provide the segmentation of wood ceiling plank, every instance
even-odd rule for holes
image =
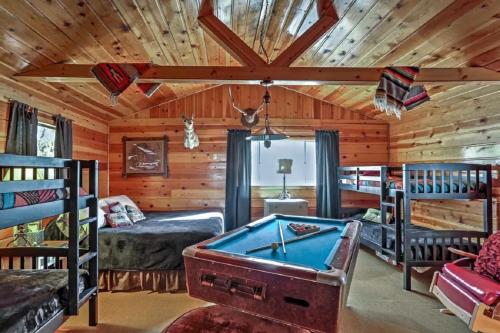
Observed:
[[[136,11],[140,13],[140,17],[148,27],[149,31],[152,33],[164,55],[168,64],[182,65],[186,62],[190,64],[193,64],[194,59],[190,50],[188,54],[185,47],[181,44],[177,44],[174,38],[174,33],[171,28],[168,21],[165,16],[162,3],[157,1],[139,0],[134,0]]]
[[[198,21],[205,31],[207,33],[221,45],[228,53],[242,64],[250,66],[260,65],[261,66],[267,63],[245,43],[227,26],[218,18],[213,14],[208,14],[203,16],[198,16]],[[203,0],[206,2],[211,0]]]
[[[323,39],[317,42],[318,47],[311,48],[309,52],[307,52],[296,62],[297,66],[306,66],[309,64],[315,64],[322,63],[328,57],[330,52],[340,44],[353,29],[355,29],[358,24],[366,15],[370,10],[370,9],[376,2],[376,0],[357,0],[346,13],[338,22],[334,27],[329,34],[325,35]]]
[[[110,0],[111,4],[126,24],[126,29],[130,29],[143,46],[150,59],[153,63],[161,65],[174,64],[174,60],[170,57],[169,53],[165,54],[163,49],[149,26],[146,22],[136,4],[132,0],[126,1]]]
[[[427,40],[462,16],[485,2],[474,0],[462,0],[453,2],[447,7],[432,18],[410,36],[400,43],[392,50],[377,61],[377,64],[384,63],[396,63],[407,54],[418,48],[422,44],[426,43]]]
[[[339,62],[338,60],[336,65],[345,66],[362,64],[362,60],[368,58],[372,52],[377,51],[383,55],[390,50],[395,43],[397,39],[403,39],[410,34],[412,30],[422,24],[417,20],[420,18],[426,21],[425,15],[436,9],[433,7],[428,7],[435,5],[436,1],[432,0],[415,1],[411,0],[405,0],[398,3],[392,11],[384,17],[383,21],[377,26],[377,29],[372,29],[364,39],[345,54]],[[427,8],[429,11],[422,11]],[[386,47],[388,50],[381,50]]]
[[[49,20],[60,30],[65,34],[75,43],[86,49],[96,59],[103,62],[111,62],[115,61],[114,57],[94,39],[91,34],[83,29],[74,21],[66,10],[56,1],[41,1],[27,0],[32,7],[36,9]]]
[[[314,0],[303,1],[299,0],[295,0],[292,11],[288,16],[283,28],[278,39],[276,41],[274,48],[276,49],[275,53],[286,49],[299,35],[299,30],[308,23],[306,19],[309,11],[316,9],[316,1]],[[275,57],[273,54],[272,56],[273,60]]]
[[[326,58],[322,60],[321,65],[326,66],[336,66],[350,53],[352,49],[363,42],[372,31],[377,31],[378,29],[390,14],[390,13],[396,9],[401,2],[397,0],[387,0],[383,1],[378,1],[360,21],[354,29],[334,48],[330,51]]]
[[[432,52],[428,59],[422,61],[421,64],[426,67],[438,67],[455,65],[460,66],[469,66],[472,59],[484,52],[484,50],[488,50],[500,46],[500,20],[496,20],[495,22],[471,33],[452,45],[448,45],[448,46]]]
[[[152,58],[150,58],[143,45],[134,34],[128,24],[110,0],[93,0],[91,1],[87,1],[86,4],[107,28],[110,32],[121,44],[127,52],[129,57],[126,61],[133,62],[151,62]]]
[[[117,62],[124,62],[133,58],[133,53],[129,54],[128,50],[124,46],[119,39],[116,38],[102,21],[85,1],[63,1],[57,0],[60,4],[67,12],[72,19],[79,27],[83,31],[85,31],[92,35],[96,42],[102,46],[113,58]]]
[[[271,15],[265,32],[264,47],[269,57],[269,61],[267,62],[272,62],[275,58],[275,54],[279,53],[279,49],[276,48],[278,42],[281,34],[285,26],[286,22],[288,18],[291,13],[293,6],[293,1],[286,1],[288,2],[280,1],[274,2],[274,6],[269,9],[267,15]]]
[[[90,62],[94,62],[95,58],[84,48],[80,45],[72,40],[67,36],[42,14],[37,9],[32,7],[23,1],[6,1],[1,4],[2,8],[11,14],[17,21],[21,22],[30,28],[30,29],[46,39],[51,43],[55,44],[58,48],[69,54],[75,61]]]
[[[201,65],[205,65],[216,64],[210,62],[206,42],[205,44],[204,32],[198,23],[196,16],[190,13],[198,13],[198,6],[196,1],[178,1],[178,6],[180,7],[181,11],[182,18],[185,23],[187,27],[187,31],[192,44],[196,46],[195,52],[197,64]]]
[[[242,38],[244,42],[252,48],[255,52],[259,52],[257,38],[260,25],[260,20],[264,5],[264,0],[251,0],[248,5],[246,16],[246,27],[244,37]]]
[[[438,50],[442,47],[452,44],[460,40],[468,34],[473,33],[475,29],[479,29],[494,22],[498,22],[498,18],[494,16],[500,11],[500,1],[495,4],[490,4],[486,1],[481,4],[468,11],[448,25],[432,35],[426,37],[426,41],[397,61],[399,64],[416,65],[420,65],[422,59],[432,55],[433,50]]]
[[[335,10],[330,2],[328,9],[323,8],[321,11],[322,14],[314,24],[299,37],[273,61],[276,66],[289,66],[293,63],[307,50],[333,27],[338,21],[338,17]]]

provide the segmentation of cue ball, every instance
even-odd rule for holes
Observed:
[[[272,243],[271,246],[273,252],[277,251],[277,250],[279,247],[278,243]]]

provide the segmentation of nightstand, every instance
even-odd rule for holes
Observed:
[[[304,216],[308,216],[308,201],[301,199],[286,199],[282,200],[278,199],[264,199],[264,216],[272,214],[295,215]]]

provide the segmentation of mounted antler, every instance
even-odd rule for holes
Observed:
[[[265,104],[264,100],[263,103],[257,108],[250,108],[242,109],[238,107],[235,103],[235,101],[232,95],[231,86],[229,86],[229,95],[231,99],[232,103],[232,107],[241,113],[241,117],[240,119],[242,124],[249,129],[253,127],[259,122],[259,118],[258,114],[262,111]]]

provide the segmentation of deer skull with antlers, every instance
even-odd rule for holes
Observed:
[[[231,99],[232,103],[232,107],[241,113],[240,122],[241,120],[242,125],[250,129],[259,123],[259,113],[263,110],[265,103],[264,101],[259,107],[255,108],[250,108],[242,109],[235,104],[235,101],[233,96],[232,95],[231,86],[229,86],[229,95]]]

